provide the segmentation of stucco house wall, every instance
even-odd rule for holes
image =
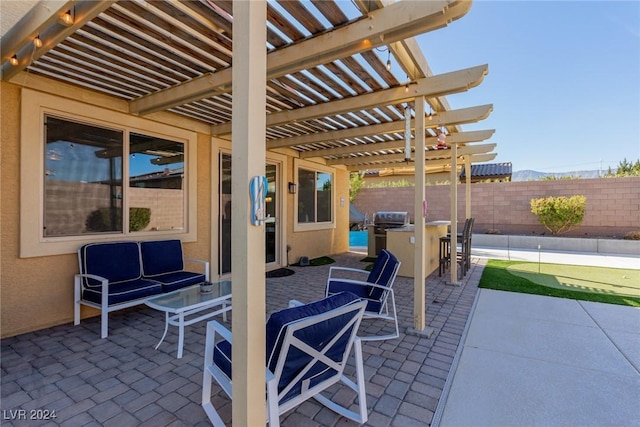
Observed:
[[[0,337],[6,337],[73,321],[73,277],[78,271],[77,247],[67,253],[45,256],[20,257],[20,226],[38,227],[36,224],[23,224],[20,199],[21,187],[21,118],[22,88],[16,84],[1,82],[0,87],[1,112],[0,203]],[[222,148],[230,149],[230,143],[217,141],[208,134],[209,127],[201,123],[167,113],[158,113],[146,119],[196,132],[196,155],[197,175],[195,181],[197,238],[184,244],[185,257],[210,260],[212,278],[216,278],[219,257],[218,242],[219,237],[218,188],[218,155]],[[290,262],[296,262],[301,255],[313,257],[340,253],[348,250],[348,174],[345,170],[331,168],[335,176],[334,197],[335,227],[313,231],[294,231],[293,208],[295,195],[286,191],[286,183],[294,181],[294,158],[297,153],[289,149],[267,154],[281,159],[283,208],[286,215],[282,218],[281,265],[286,265],[286,245],[291,245]],[[25,85],[48,96],[67,96],[71,99],[104,109],[105,117],[112,111],[122,114],[127,111],[126,103],[37,76],[30,76]],[[98,316],[98,311],[88,307],[82,307],[82,317]],[[33,171],[33,179],[39,179],[39,171]],[[158,232],[157,239],[171,237]],[[34,119],[33,126],[42,126],[38,119]],[[257,268],[264,268],[264,264],[258,262]]]

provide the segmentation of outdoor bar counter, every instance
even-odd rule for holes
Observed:
[[[400,260],[401,264],[398,273],[399,276],[410,277],[414,277],[414,271],[415,259],[414,255],[415,243],[414,224],[402,227],[387,230],[387,241],[386,248]],[[425,244],[424,248],[425,260],[425,278],[439,267],[439,238],[447,235],[447,231],[450,221],[431,221],[425,223]]]

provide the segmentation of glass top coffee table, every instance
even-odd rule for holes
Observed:
[[[166,318],[164,334],[155,348],[158,348],[166,336],[169,325],[178,326],[179,331],[177,359],[183,356],[184,338],[184,327],[220,314],[224,315],[222,320],[226,321],[226,313],[232,309],[231,302],[231,293],[232,289],[230,280],[214,281],[211,292],[201,292],[200,285],[193,286],[148,299],[145,303],[150,307],[166,313]],[[205,310],[205,314],[199,314]]]

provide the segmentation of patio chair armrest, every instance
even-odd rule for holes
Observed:
[[[331,279],[334,271],[351,272],[356,273],[360,273],[368,275],[371,273],[368,270],[345,267],[331,266],[329,272],[329,279]]]
[[[230,343],[232,342],[232,335],[231,331],[217,321],[216,320],[212,320],[207,323],[207,334],[212,333],[214,338],[216,334],[221,336],[222,338]],[[215,345],[215,338],[214,343]]]
[[[370,288],[377,288],[393,292],[393,288],[392,288],[388,286],[377,284],[364,281],[360,281],[351,279],[338,279],[334,281],[337,281],[343,283],[351,284],[365,287]]]
[[[334,278],[328,280],[328,283],[335,282],[346,283],[351,284],[368,287],[373,285],[375,284],[365,281],[350,279]]]
[[[326,297],[340,292],[346,291],[351,292],[360,297],[367,297],[369,294],[370,287],[372,284],[368,282],[352,279],[346,279],[335,278],[327,280],[327,285],[325,291]]]

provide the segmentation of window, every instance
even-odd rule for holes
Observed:
[[[82,244],[105,240],[139,240],[147,238],[180,238],[184,243],[197,240],[197,135],[194,131],[134,116],[114,110],[23,88],[21,108],[20,197],[20,258],[74,253]]]
[[[297,225],[328,225],[333,226],[333,222],[334,215],[333,210],[334,206],[333,199],[333,175],[330,171],[315,170],[309,167],[299,166],[297,169],[297,180],[298,184],[297,199]],[[325,227],[314,227],[317,228],[327,228]]]
[[[183,203],[184,148],[182,143],[137,133],[91,125],[47,115],[45,119],[45,146],[44,222],[43,237],[77,236],[91,234],[155,231],[182,229],[184,224]],[[128,188],[123,192],[123,171],[128,165]],[[130,158],[126,166],[123,160],[125,154]],[[123,209],[128,209],[128,216],[123,215]],[[123,226],[128,220],[128,227]]]

